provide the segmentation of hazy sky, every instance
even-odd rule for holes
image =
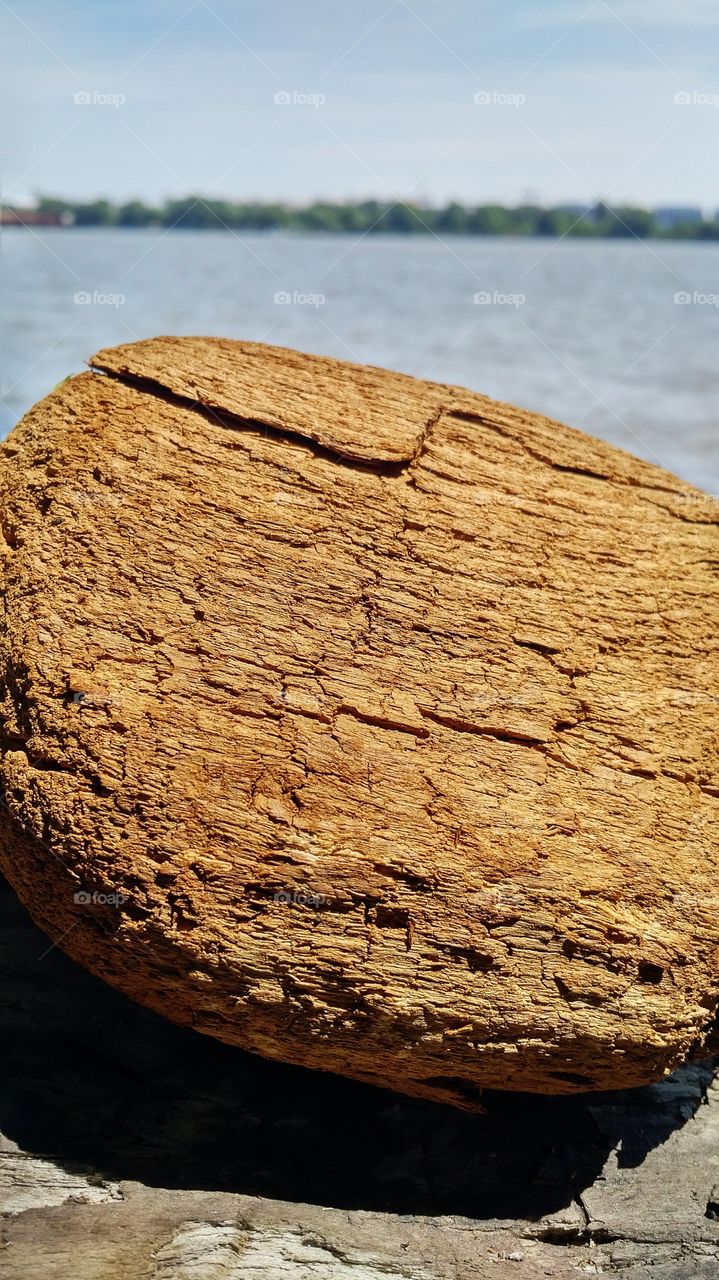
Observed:
[[[350,5],[337,0],[187,0],[0,0],[2,150],[1,169],[4,200],[20,204],[39,192],[66,196],[157,199],[194,191],[219,197],[300,200],[318,197],[418,197],[430,200],[575,202],[602,196],[615,202],[717,204],[716,132],[719,121],[718,4],[712,0],[450,0],[370,0]]]

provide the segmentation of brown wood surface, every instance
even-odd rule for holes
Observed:
[[[669,474],[558,424],[466,391],[266,347],[207,339],[159,339],[100,353],[94,371],[69,380],[31,412],[3,446],[1,467],[5,616],[2,641],[4,799],[1,866],[40,925],[88,969],[172,1019],[258,1053],[474,1109],[484,1086],[561,1093],[657,1080],[704,1041],[719,997],[717,566],[719,562],[719,505]]]

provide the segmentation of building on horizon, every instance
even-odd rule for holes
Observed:
[[[68,226],[73,224],[75,220],[73,213],[61,211],[50,211],[27,208],[16,208],[5,206],[0,208],[0,226]]]

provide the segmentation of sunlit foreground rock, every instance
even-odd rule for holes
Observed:
[[[96,974],[169,1018],[254,1052],[475,1109],[483,1086],[557,1093],[647,1083],[704,1047],[719,996],[717,568],[719,564],[719,505],[667,473],[568,428],[464,390],[265,346],[216,340],[163,338],[104,351],[29,413],[2,448],[4,563],[2,868],[48,937]]]

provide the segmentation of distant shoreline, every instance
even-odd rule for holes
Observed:
[[[599,202],[592,207],[574,206],[545,207],[529,204],[510,206],[491,204],[472,206],[455,203],[434,207],[402,202],[393,203],[371,200],[347,203],[317,202],[302,206],[272,203],[207,200],[200,196],[188,196],[157,207],[136,200],[118,205],[103,199],[82,203],[53,197],[41,197],[33,208],[5,207],[0,210],[1,227],[58,228],[67,229],[89,227],[128,229],[187,230],[226,230],[230,232],[278,231],[308,233],[370,235],[374,234],[497,237],[518,238],[657,239],[707,242],[719,239],[719,216],[707,220],[698,208],[667,207],[651,210],[625,206],[611,207]]]

